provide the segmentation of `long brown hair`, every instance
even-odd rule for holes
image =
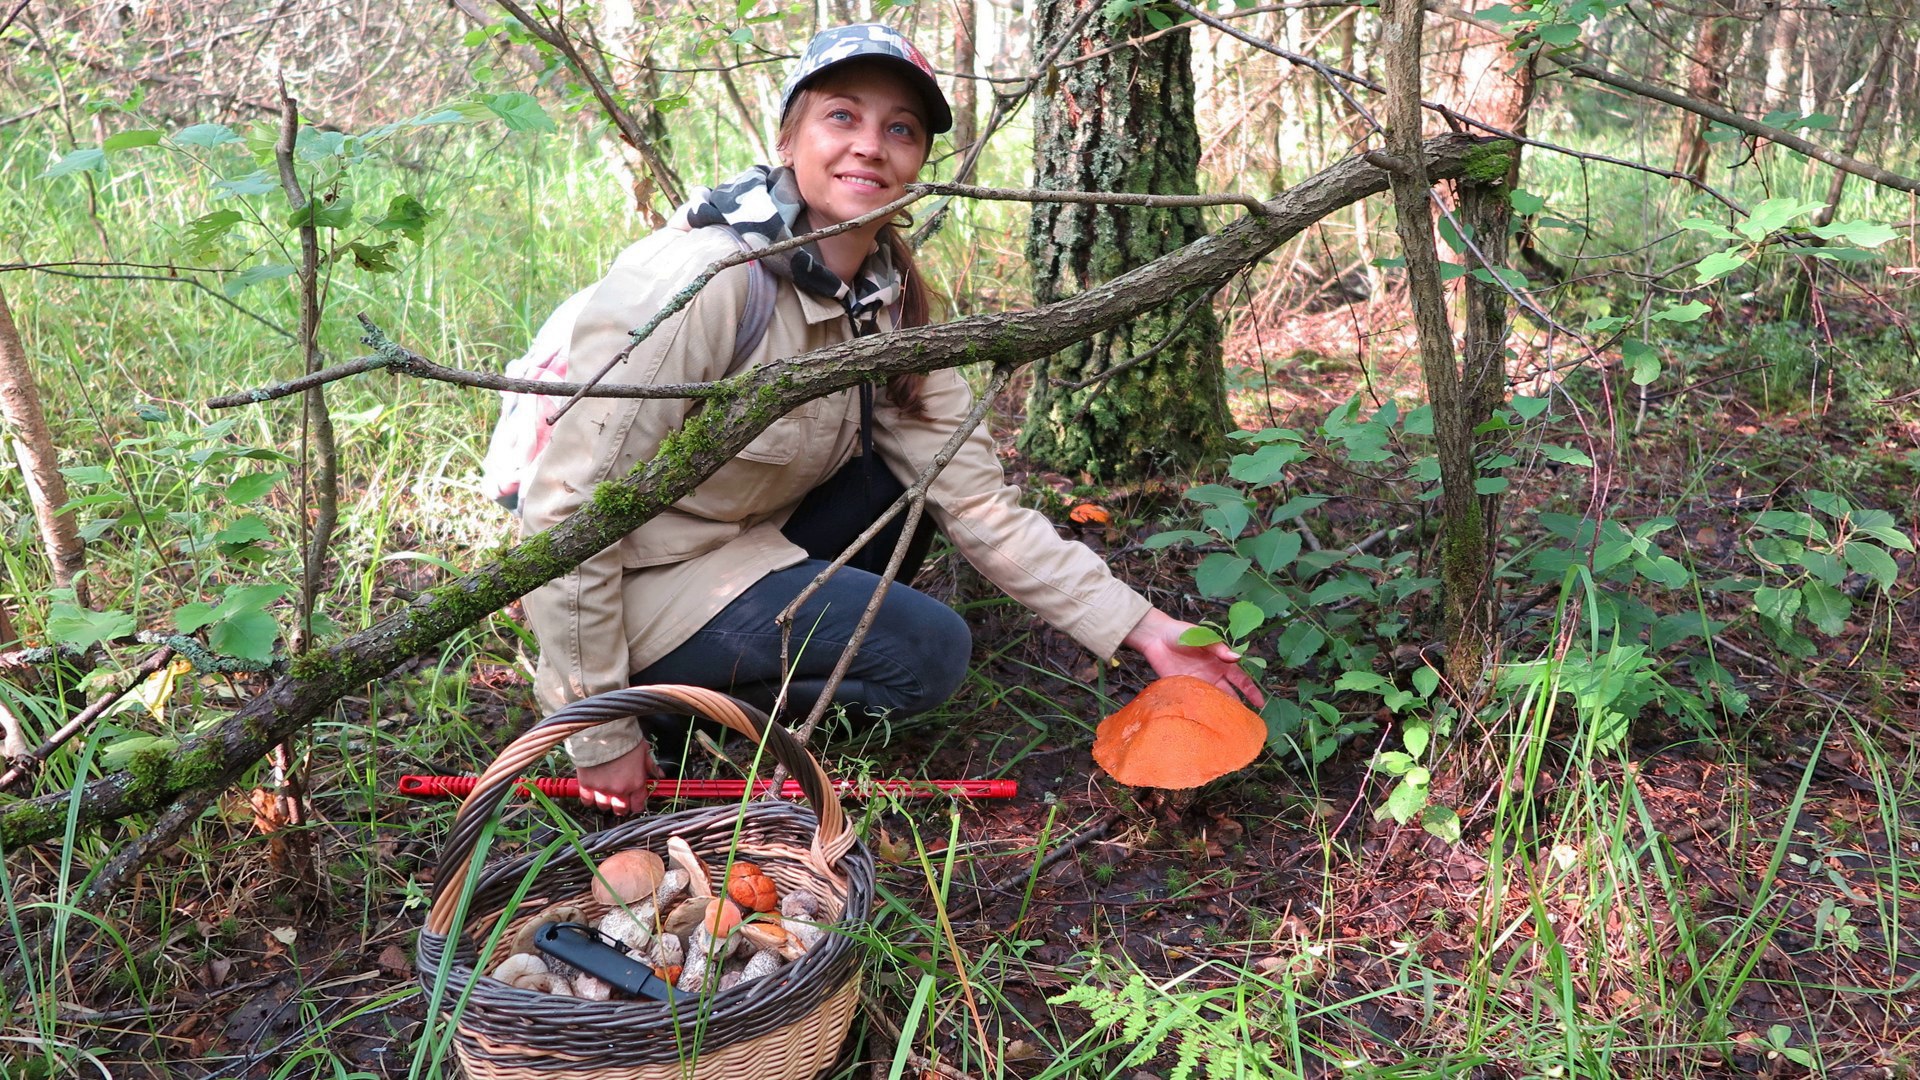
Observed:
[[[927,325],[931,319],[932,299],[930,288],[919,271],[913,250],[901,231],[912,224],[911,216],[903,212],[878,231],[877,242],[885,245],[901,278],[901,294],[897,327],[908,328]],[[886,389],[889,398],[902,412],[916,419],[926,419],[922,394],[926,376],[920,373],[905,373],[890,377]],[[820,91],[809,87],[798,92],[782,119],[776,134],[776,147],[783,148],[788,145],[798,126],[800,118],[812,104]],[[932,136],[928,133],[926,150],[930,153]]]

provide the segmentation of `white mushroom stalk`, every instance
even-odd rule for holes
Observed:
[[[684,838],[673,836],[667,840],[668,857],[687,874],[690,888],[695,896],[704,899],[710,899],[715,895],[709,871]]]

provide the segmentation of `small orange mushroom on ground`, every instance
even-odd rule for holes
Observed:
[[[1096,762],[1118,781],[1136,786],[1172,789],[1194,788],[1251,763],[1266,742],[1266,723],[1233,695],[1193,676],[1176,675],[1156,680],[1098,726],[1092,753]]]
[[[1080,525],[1105,525],[1111,523],[1111,513],[1103,507],[1093,503],[1081,503],[1072,508],[1069,514],[1070,521]]]
[[[735,860],[728,871],[726,894],[744,909],[765,913],[773,912],[777,909],[779,901],[776,885],[756,864],[742,860]]]

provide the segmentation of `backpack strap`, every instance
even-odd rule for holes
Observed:
[[[770,325],[776,305],[776,283],[771,271],[757,259],[748,263],[750,273],[747,297],[737,330],[733,359],[736,366],[742,364],[761,344]],[[756,250],[731,227],[721,226],[743,252]]]

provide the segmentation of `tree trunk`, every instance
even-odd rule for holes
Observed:
[[[58,469],[56,448],[48,427],[26,352],[4,295],[0,291],[0,419],[13,434],[15,451],[51,565],[55,587],[74,589],[77,604],[90,607],[85,582],[79,578],[85,562],[84,546],[71,513],[57,513],[68,501],[63,477]],[[10,626],[5,637],[12,638]]]
[[[1203,292],[1185,291],[1173,303],[1037,363],[1020,447],[1037,465],[1106,482],[1122,482],[1199,464],[1219,450],[1228,423],[1218,324]],[[1187,34],[1173,34],[1063,70],[1055,92],[1039,96],[1035,124],[1035,184],[1041,188],[1189,194],[1197,192],[1196,171],[1200,154]],[[1198,240],[1205,233],[1200,210],[1041,203],[1034,208],[1027,250],[1037,303],[1047,304],[1094,286]],[[1041,0],[1035,13],[1036,53],[1044,54],[1095,0]],[[1100,38],[1069,43],[1062,55],[1071,58],[1147,28],[1095,18],[1082,33]]]
[[[1450,682],[1464,694],[1479,681],[1487,659],[1490,592],[1486,523],[1475,487],[1478,476],[1474,411],[1481,406],[1498,356],[1484,357],[1465,379],[1457,366],[1432,228],[1431,177],[1420,152],[1421,44],[1425,12],[1421,0],[1384,0],[1382,64],[1388,93],[1384,112],[1396,224],[1405,259],[1424,382],[1431,407],[1442,486],[1441,572]],[[1490,155],[1468,169],[1481,184],[1502,184],[1510,168],[1506,155]],[[1484,323],[1491,317],[1476,309]]]
[[[953,7],[954,27],[953,69],[956,74],[953,84],[952,107],[955,119],[950,139],[955,153],[963,157],[976,138],[977,88],[974,78],[976,61],[975,35],[976,31],[976,5],[974,0],[956,0]]]
[[[1787,7],[1769,12],[1772,23],[1766,54],[1766,70],[1761,112],[1763,116],[1783,109],[1791,102],[1797,105],[1797,95],[1792,95],[1794,77],[1799,66],[1800,37],[1805,15],[1798,7]]]
[[[1388,186],[1378,167],[1352,157],[1303,180],[1266,205],[1266,212],[1242,218],[1200,243],[1050,307],[985,316],[852,341],[736,375],[729,394],[707,401],[656,454],[624,476],[601,484],[589,504],[559,524],[506,550],[495,561],[420,596],[401,611],[333,645],[299,655],[269,689],[178,750],[137,756],[135,766],[71,790],[0,806],[0,849],[9,850],[60,835],[73,803],[82,827],[168,805],[188,792],[216,790],[231,782],[279,741],[342,698],[411,657],[428,653],[462,630],[618,541],[701,484],[771,422],[806,401],[865,382],[974,363],[1026,362],[1107,330],[1193,290],[1212,291],[1324,217]],[[1433,179],[1459,177],[1470,158],[1484,158],[1488,141],[1453,134],[1424,144],[1424,167]]]
[[[1689,64],[1688,92],[1696,100],[1718,105],[1727,79],[1727,72],[1740,22],[1736,19],[1719,15],[1727,9],[1726,0],[1709,0],[1708,11],[1716,13],[1701,20]],[[1698,181],[1704,181],[1709,157],[1709,145],[1706,139],[1707,121],[1696,114],[1683,114],[1675,170]]]

